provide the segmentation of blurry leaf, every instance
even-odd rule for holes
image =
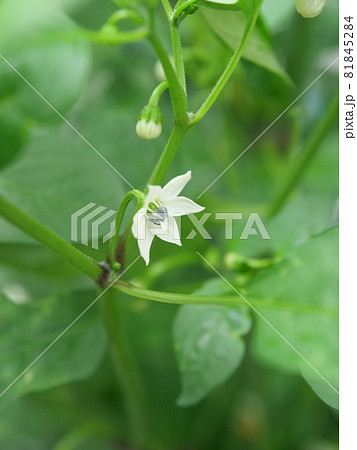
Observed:
[[[243,357],[245,346],[241,336],[248,332],[252,323],[245,308],[234,308],[214,306],[183,305],[180,310],[174,325],[174,335],[175,347],[182,383],[182,391],[176,403],[181,406],[188,406],[196,403],[205,397],[212,389],[225,381],[239,365]]]
[[[326,195],[331,194],[337,198],[338,197],[339,181],[339,136],[336,128],[335,132],[330,132],[324,140],[318,153],[314,156],[314,160],[311,165],[307,168],[303,182],[308,189]]]
[[[2,331],[0,341],[0,360],[1,370],[0,379],[1,391],[7,388],[73,321],[93,300],[96,294],[92,290],[67,296],[45,299],[34,303],[19,305],[12,302],[0,294],[0,322]],[[106,347],[106,335],[95,307],[93,307],[70,328],[9,390],[6,395],[21,395],[31,392],[44,390],[77,380],[84,379],[92,375],[99,365]]]
[[[301,187],[296,187],[296,192],[291,195],[281,210],[275,216],[266,218],[262,215],[262,221],[270,236],[270,240],[263,240],[260,234],[249,236],[247,240],[239,239],[247,219],[247,215],[243,213],[243,221],[233,221],[233,239],[225,241],[226,248],[230,251],[236,251],[248,257],[258,257],[262,255],[279,253],[283,254],[292,247],[301,244],[313,236],[322,232],[337,224],[338,218],[338,135],[333,132],[327,135],[320,149],[307,169],[301,182]],[[255,187],[259,187],[262,192],[265,188],[258,183],[265,177],[262,172],[257,172],[262,166],[259,161],[259,169],[254,164],[252,168],[244,167],[245,184],[249,183],[255,173],[259,173],[259,182],[250,183],[249,192]],[[275,168],[276,175],[287,169],[285,165]],[[291,159],[290,165],[294,164],[294,159]]]
[[[267,23],[270,28],[275,30],[279,27],[285,27],[289,25],[289,19],[296,11],[293,1],[269,0],[264,0],[262,7],[262,14]]]
[[[267,301],[267,307],[261,306],[257,309],[278,331],[334,388],[338,388],[338,228],[335,227],[309,240],[302,245],[291,250],[282,262],[258,274],[247,288],[247,299],[254,298]],[[298,373],[302,370],[314,390],[316,390],[323,400],[336,407],[338,403],[338,396],[331,387],[325,388],[326,383],[322,378],[313,376],[306,369],[306,364],[296,352],[273,330],[264,322],[259,319],[254,337],[254,349],[257,359],[262,362],[292,373]],[[268,307],[271,298],[274,302],[274,308]],[[292,307],[300,304],[300,311]],[[275,303],[281,303],[281,309]]]
[[[291,247],[301,244],[313,236],[324,231],[334,225],[334,211],[336,207],[336,199],[332,196],[328,195],[324,192],[313,195],[308,195],[300,194],[292,198],[282,211],[277,215],[267,220],[266,225],[271,238],[268,244],[271,249],[276,252],[285,252]]]
[[[301,372],[304,378],[308,383],[317,395],[326,403],[333,408],[338,409],[339,407],[339,403],[338,394],[333,390],[329,384],[322,379],[320,375],[307,365],[301,365]],[[338,367],[336,367],[334,377],[336,382],[332,385],[337,391],[338,387]],[[325,364],[329,366],[329,362],[326,359]],[[331,384],[331,379],[326,380]],[[338,363],[336,361],[336,366]],[[326,354],[327,357],[327,351]]]
[[[26,79],[57,109],[62,113],[69,109],[77,100],[81,93],[88,76],[91,59],[90,48],[87,43],[69,36],[76,28],[71,21],[44,0],[34,0],[30,2],[23,0],[0,0],[0,52],[19,73]],[[16,94],[15,100],[18,107],[36,119],[47,119],[53,116],[53,111],[46,104],[4,61],[0,61],[0,73],[4,84],[1,91],[7,88]]]
[[[259,232],[257,235],[251,235],[245,240],[240,238],[247,220],[249,216],[245,213],[242,220],[233,221],[233,240],[225,240],[226,250],[236,252],[250,258],[274,255],[282,256],[293,247],[302,244],[315,235],[324,231],[337,224],[335,215],[336,207],[336,197],[325,192],[319,193],[308,193],[300,192],[296,196],[292,197],[282,210],[275,216],[267,218],[261,217],[263,223],[270,237],[270,240],[264,240]]]
[[[91,280],[85,277],[78,271],[74,271],[72,267],[68,262],[54,254],[44,247],[39,245],[27,245],[23,244],[0,244],[0,285],[7,298],[16,302],[20,302],[24,300],[33,300],[47,296],[49,293],[54,294],[63,291],[64,284],[67,290],[74,289],[85,289],[91,287]]]
[[[0,191],[10,200],[67,240],[71,239],[71,215],[79,209],[92,202],[107,208],[116,209],[124,192],[123,181],[108,164],[74,133],[67,125],[63,123],[60,127],[54,126],[35,130],[23,150],[22,158],[4,171],[0,173]],[[0,240],[18,242],[25,239],[19,233],[4,232]],[[88,232],[92,231],[89,225]],[[106,232],[110,231],[108,225]]]
[[[246,22],[246,16],[244,12],[240,11],[218,11],[204,10],[204,16],[214,32],[234,51],[238,46],[243,36]],[[272,51],[271,45],[267,38],[265,33],[260,27],[256,26],[250,37],[243,53],[243,57],[249,61],[262,67],[282,77],[286,81],[290,80]]]
[[[26,130],[23,122],[23,118],[16,112],[12,106],[8,104],[0,103],[0,143],[1,147],[0,158],[0,168],[8,164],[20,151],[26,135]]]

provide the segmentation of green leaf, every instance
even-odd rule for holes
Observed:
[[[264,218],[262,215],[262,220],[266,229],[270,236],[270,240],[263,240],[260,234],[249,236],[247,240],[239,239],[246,223],[247,216],[244,216],[244,220],[233,222],[233,239],[225,242],[226,248],[231,251],[244,255],[246,257],[256,258],[262,255],[275,255],[282,256],[292,248],[305,242],[314,236],[326,230],[336,224],[336,206],[337,198],[335,192],[330,193],[324,192],[299,192],[293,197],[278,214],[272,217]]]
[[[30,2],[23,0],[0,0],[0,52],[18,72],[42,94],[62,114],[72,107],[79,97],[87,80],[91,62],[91,53],[89,44],[72,34],[76,29],[74,24],[58,10],[44,0],[34,0]],[[0,91],[5,92],[11,90],[15,95],[13,100],[21,111],[38,120],[46,120],[53,116],[53,111],[46,104],[8,64],[1,60],[0,65],[0,74],[3,85]]]
[[[125,191],[122,180],[106,162],[99,156],[65,124],[59,126],[53,126],[34,130],[22,153],[23,157],[0,173],[0,190],[6,197],[67,240],[71,240],[71,214],[91,202],[109,209],[116,209],[122,195]],[[14,242],[29,241],[24,235],[6,230],[4,225],[4,234],[0,239]],[[109,232],[109,225],[104,229]]]
[[[262,14],[268,25],[270,29],[274,29],[275,30],[285,26],[289,23],[289,19],[296,13],[294,2],[290,1],[272,0],[264,0],[262,7]]]
[[[96,294],[93,290],[80,293],[74,293],[70,296],[60,296],[56,298],[48,298],[34,303],[24,304],[16,304],[6,298],[0,292],[0,321],[2,331],[0,341],[0,365],[2,369],[0,376],[0,391],[6,389],[84,310],[94,299]],[[77,380],[84,379],[92,375],[97,368],[103,356],[106,346],[106,335],[95,306],[89,310],[9,389],[6,395],[11,397],[44,390]]]
[[[1,141],[0,164],[0,168],[10,163],[10,162],[20,151],[26,135],[26,130],[22,118],[11,104],[2,104],[0,110],[0,131]]]
[[[267,301],[267,307],[261,306],[258,309],[262,316],[282,335],[280,336],[262,320],[258,320],[253,346],[255,355],[260,362],[291,373],[302,373],[312,387],[324,401],[334,407],[338,406],[338,395],[281,337],[283,336],[334,388],[338,390],[338,245],[338,228],[335,227],[307,241],[302,245],[291,250],[282,262],[260,273],[247,287],[247,300],[256,298]],[[294,304],[301,304],[300,310],[288,307]],[[272,298],[275,303],[274,308],[269,307],[269,302]]]
[[[246,15],[243,11],[213,11],[208,9],[203,11],[204,16],[212,29],[222,40],[225,44],[233,50],[237,48],[243,36],[245,27]],[[243,53],[243,58],[268,70],[278,75],[288,82],[289,78],[274,54],[270,43],[261,27],[256,26],[252,33]]]
[[[245,346],[241,336],[249,331],[251,322],[246,308],[232,308],[220,306],[209,306],[183,305],[176,318],[174,326],[174,342],[182,383],[182,391],[176,403],[181,406],[187,406],[192,405],[203,399],[211,390],[226,380],[235,370],[239,366],[244,354]]]

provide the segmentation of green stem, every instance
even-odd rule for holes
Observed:
[[[169,2],[169,0],[161,0],[161,2],[166,13],[168,19],[171,20],[172,12],[172,8]]]
[[[113,25],[117,25],[120,21],[129,20],[131,20],[138,25],[142,25],[144,22],[144,18],[139,14],[136,11],[128,9],[120,9],[111,15],[107,21],[107,24]]]
[[[227,83],[236,67],[242,55],[246,45],[255,26],[257,19],[259,15],[260,7],[263,0],[259,0],[259,6],[255,10],[251,17],[247,23],[242,39],[237,48],[216,84],[208,96],[199,109],[194,115],[190,122],[192,125],[200,121],[205,115],[214,103]]]
[[[148,37],[149,33],[147,28],[145,27],[138,28],[137,30],[121,32],[115,26],[108,24],[110,25],[105,25],[102,29],[98,31],[82,30],[73,33],[73,36],[83,36],[87,39],[96,44],[101,45],[121,45],[127,43],[136,42],[143,39]]]
[[[79,270],[94,280],[99,282],[104,270],[97,263],[47,228],[39,222],[21,210],[1,196],[0,197],[0,215],[30,236],[51,250],[56,254],[62,257]]]
[[[218,305],[231,307],[246,306],[248,305],[239,294],[230,295],[212,296],[162,292],[144,289],[130,284],[120,279],[113,287],[128,295],[148,300],[166,303],[175,304],[208,305]],[[249,303],[255,307],[262,307],[274,309],[291,310],[298,312],[304,312],[321,313],[329,315],[337,315],[337,308],[320,305],[288,301],[278,300],[270,298],[249,297]]]
[[[182,13],[193,4],[197,2],[197,0],[188,0],[180,5],[176,8],[175,9],[172,20],[176,22],[178,21]]]
[[[180,84],[182,87],[186,95],[186,83],[184,63],[183,59],[181,41],[180,36],[179,25],[177,21],[172,21],[170,26],[173,55],[176,73]]]
[[[153,32],[149,35],[149,39],[162,65],[169,87],[175,115],[175,119],[177,123],[184,124],[188,124],[187,105],[187,98],[185,93],[182,87],[172,66],[171,62],[167,53],[164,47],[161,42]]]
[[[111,239],[109,243],[108,250],[109,250],[108,255],[108,259],[111,264],[116,260],[116,252],[119,240],[120,227],[124,217],[127,208],[129,204],[132,200],[136,200],[140,206],[144,199],[144,195],[141,191],[137,190],[132,190],[127,193],[122,200],[119,206],[116,216],[116,223],[115,221],[116,226],[114,235]]]
[[[118,297],[117,292],[113,289],[109,289],[103,295],[101,301],[101,312],[110,340],[112,354],[113,360],[121,390],[125,402],[129,425],[131,440],[131,444],[140,448],[150,448],[148,440],[148,423],[146,419],[147,415],[147,402],[142,380],[131,351],[130,344],[123,326],[123,306]]]
[[[168,170],[175,156],[184,137],[188,130],[188,126],[182,125],[176,123],[174,127],[170,137],[160,158],[156,165],[148,182],[148,184],[153,185],[161,185]]]
[[[339,98],[337,94],[330,104],[325,114],[320,121],[307,141],[302,151],[294,162],[281,188],[273,202],[268,213],[269,216],[276,214],[281,208],[299,181],[312,160],[323,140],[333,124],[338,119],[338,114]]]
[[[160,98],[163,93],[168,87],[168,83],[167,81],[163,81],[155,88],[150,97],[148,104],[156,106],[158,106]]]

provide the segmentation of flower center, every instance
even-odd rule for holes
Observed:
[[[148,209],[147,211],[149,220],[156,225],[162,226],[165,221],[168,217],[168,213],[167,208],[158,204],[152,202],[148,205]]]

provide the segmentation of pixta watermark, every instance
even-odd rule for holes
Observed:
[[[138,239],[146,239],[147,232],[152,232],[152,228],[155,227],[155,234],[165,236],[165,234],[182,239],[191,240],[198,236],[204,239],[209,240],[213,238],[207,229],[208,222],[213,220],[223,224],[224,239],[228,240],[235,239],[245,240],[252,236],[259,236],[264,240],[270,240],[269,233],[258,212],[252,212],[246,215],[240,212],[205,212],[200,215],[192,214],[186,215],[192,226],[191,230],[185,235],[180,234],[182,216],[173,212],[174,222],[174,226],[169,221],[165,227],[158,228],[157,225],[163,222],[160,217],[147,217],[142,212],[146,225],[137,229],[137,233]],[[116,211],[91,202],[73,213],[71,216],[71,240],[96,249],[99,249],[99,243],[106,243],[115,233],[115,219]],[[240,220],[243,226],[239,227],[239,234],[235,229],[234,224]],[[159,211],[155,214],[165,214],[165,211]]]

